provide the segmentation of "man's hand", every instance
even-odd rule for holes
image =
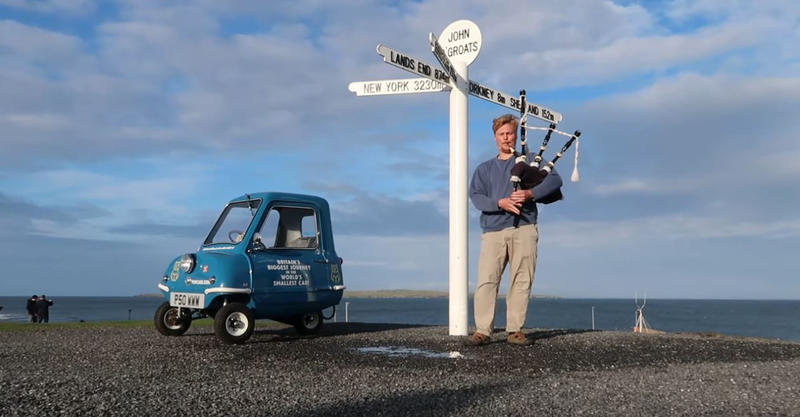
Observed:
[[[521,205],[524,202],[533,198],[533,192],[529,189],[524,190],[520,190],[512,192],[508,199],[515,203],[519,203],[517,206]]]
[[[505,211],[509,212],[516,215],[520,214],[519,208],[523,204],[520,202],[515,202],[510,198],[502,198],[497,203],[498,207]]]

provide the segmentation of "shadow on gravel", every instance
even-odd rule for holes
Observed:
[[[428,391],[421,391],[389,394],[370,398],[354,398],[349,402],[345,400],[332,404],[327,404],[314,408],[282,414],[286,416],[340,416],[344,415],[363,416],[404,416],[427,415],[474,415],[474,409],[480,409],[488,401],[504,394],[509,389],[508,384],[494,383],[486,383],[458,389],[452,388],[441,388]]]
[[[426,325],[402,324],[364,323],[351,323],[325,323],[318,334],[309,336],[299,334],[293,327],[256,329],[253,335],[270,335],[277,336],[267,340],[256,340],[250,339],[249,343],[273,343],[308,338],[320,338],[367,333],[388,331],[405,329],[431,327]]]
[[[535,340],[540,340],[547,339],[559,336],[574,334],[588,333],[595,332],[595,330],[587,329],[553,329],[551,330],[534,331],[527,334],[529,338]]]

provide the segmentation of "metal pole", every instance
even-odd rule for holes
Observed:
[[[592,313],[592,330],[595,330],[595,308],[593,305],[591,309]]]
[[[349,322],[349,302],[345,302],[345,321],[346,323]]]
[[[460,60],[456,60],[452,64],[458,75],[457,85],[450,91],[450,118],[449,135],[450,152],[449,211],[449,336],[466,336],[468,332],[468,189],[468,77],[467,64]]]

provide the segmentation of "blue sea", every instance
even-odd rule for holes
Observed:
[[[648,299],[644,309],[644,317],[651,328],[671,332],[710,332],[734,335],[800,341],[800,300],[700,300]],[[630,331],[634,325],[636,305],[632,299],[532,299],[525,327],[587,329],[592,329],[592,311],[594,308],[594,329]],[[448,301],[444,298],[344,298],[338,308],[334,319],[342,323],[346,318],[352,322],[420,324],[446,326],[448,322]],[[162,299],[146,297],[52,297],[54,304],[50,310],[50,322],[63,322],[125,320],[150,320]],[[27,318],[25,307],[26,297],[0,297],[0,322],[25,322]],[[505,324],[505,300],[500,298],[497,305],[496,327],[502,328]],[[473,325],[470,305],[470,325]]]

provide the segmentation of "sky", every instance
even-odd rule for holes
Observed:
[[[346,88],[351,81],[409,78],[413,75],[384,63],[374,48],[380,43],[436,64],[426,39],[455,20],[470,19],[482,32],[481,52],[469,68],[469,78],[506,93],[527,89],[528,100],[562,113],[561,131],[581,130],[579,182],[564,182],[564,201],[541,207],[539,253],[533,293],[565,297],[632,298],[636,293],[659,298],[800,299],[800,47],[800,3],[793,1],[676,0],[672,1],[516,1],[499,5],[481,1],[425,0],[409,2],[375,1],[134,1],[0,0],[0,295],[34,294],[126,296],[153,292],[168,263],[178,255],[196,250],[226,202],[247,192],[282,191],[315,194],[329,200],[345,284],[352,290],[395,289],[448,290],[448,92],[358,98]],[[509,110],[476,98],[469,98],[469,170],[495,155],[490,120]],[[470,290],[474,289],[480,235],[479,212],[469,205]],[[557,165],[565,180],[572,171],[572,150]],[[536,148],[543,135],[535,131],[529,142]],[[565,138],[553,138],[549,158]]]

